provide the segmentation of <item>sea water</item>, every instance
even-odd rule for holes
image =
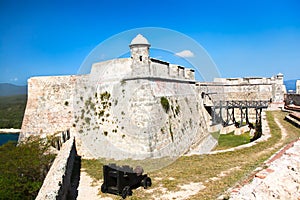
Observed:
[[[8,142],[9,141],[18,141],[19,134],[17,133],[4,133],[0,134],[0,146]]]

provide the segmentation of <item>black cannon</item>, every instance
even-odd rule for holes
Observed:
[[[128,166],[118,166],[114,164],[110,164],[108,165],[104,165],[103,168],[103,173],[104,181],[101,187],[101,192],[106,193],[121,195],[124,200],[127,196],[132,196],[132,189],[135,189],[141,186],[145,189],[151,186],[152,184],[150,177],[146,176],[148,175],[146,174],[143,175],[143,168],[138,166],[134,169]]]

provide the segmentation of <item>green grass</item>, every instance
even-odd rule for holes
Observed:
[[[171,164],[159,170],[148,173],[152,180],[154,191],[151,193],[146,193],[144,189],[138,190],[134,190],[134,195],[128,199],[153,199],[152,196],[154,194],[159,197],[162,192],[159,189],[160,186],[165,188],[169,191],[178,191],[180,185],[187,184],[194,182],[201,182],[205,187],[205,189],[201,190],[195,195],[190,197],[189,199],[215,199],[226,191],[230,187],[234,186],[248,179],[249,175],[259,166],[264,167],[264,163],[268,158],[285,145],[299,138],[300,134],[300,130],[284,120],[285,113],[279,112],[267,112],[267,119],[269,124],[272,138],[271,136],[267,141],[259,143],[251,147],[246,148],[231,152],[208,155],[203,155],[185,156],[181,157]],[[281,130],[274,121],[274,117],[278,118],[283,126],[285,127],[288,133],[288,137],[284,139],[281,139]],[[120,197],[105,194],[114,199],[121,199]],[[219,180],[210,180],[214,177],[219,177]],[[102,173],[102,167],[97,173]],[[225,173],[225,176],[217,176]],[[171,177],[174,179],[169,179]]]
[[[100,160],[94,159],[82,159],[81,165],[83,169],[85,169],[86,172],[97,181],[103,178],[103,164]]]
[[[219,137],[218,142],[218,146],[214,149],[217,150],[221,150],[230,148],[238,146],[245,144],[250,143],[250,139],[251,139],[249,132],[246,132],[240,135],[234,135],[233,131],[232,133],[226,134],[221,134]]]
[[[0,97],[0,128],[21,128],[23,118],[25,110],[27,99],[27,95],[15,95],[17,96]]]

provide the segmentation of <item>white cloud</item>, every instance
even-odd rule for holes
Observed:
[[[17,77],[10,79],[10,81],[16,81],[14,82],[18,81],[18,78]]]
[[[184,57],[185,58],[190,57],[194,57],[194,55],[192,51],[188,50],[184,50],[182,51],[174,54],[180,57]]]

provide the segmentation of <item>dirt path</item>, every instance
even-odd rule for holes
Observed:
[[[112,200],[112,198],[106,197],[102,197],[99,195],[98,194],[102,183],[100,182],[95,183],[91,177],[83,170],[81,170],[80,180],[78,190],[78,195],[77,200],[88,200],[86,199],[93,200]]]

